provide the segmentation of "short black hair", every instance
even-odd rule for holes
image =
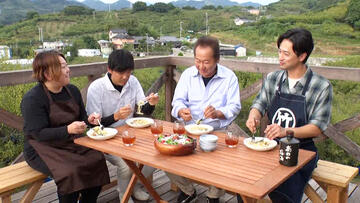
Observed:
[[[220,57],[220,53],[219,42],[216,38],[207,36],[203,36],[198,39],[194,47],[194,56],[196,56],[196,48],[200,46],[201,47],[210,47],[213,51],[213,58],[217,61],[218,61]]]
[[[301,28],[295,28],[287,31],[278,38],[277,43],[278,49],[280,46],[281,42],[285,39],[290,40],[293,44],[293,51],[297,54],[295,55],[300,56],[301,54],[306,53],[307,55],[303,62],[303,64],[305,64],[313,49],[314,48],[314,44],[311,32],[305,29]]]
[[[131,53],[128,51],[124,49],[118,49],[120,50],[115,50],[109,55],[108,64],[109,69],[118,72],[123,72],[129,70],[133,70],[134,68],[134,59]]]

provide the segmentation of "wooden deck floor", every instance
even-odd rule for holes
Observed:
[[[156,170],[153,175],[153,186],[162,198],[167,201],[171,203],[176,202],[177,193],[170,190],[170,184],[169,180],[163,171],[159,170]],[[54,181],[50,181],[43,184],[40,190],[37,194],[33,202],[38,203],[58,202],[57,198],[56,187]],[[118,194],[115,186],[105,191],[100,194],[97,203],[114,203],[119,202]],[[356,203],[360,202],[360,189],[358,185],[354,184],[350,184],[348,194],[349,197],[348,202],[351,203]],[[195,184],[196,189],[199,196],[197,202],[198,203],[202,203],[206,202],[206,192],[207,188],[201,185]],[[234,195],[226,193],[220,200],[223,203],[237,203],[236,197]],[[318,192],[325,201],[326,199],[326,193],[317,185],[315,181],[311,180],[311,185],[316,186]],[[12,195],[12,199],[14,203],[20,202],[19,198],[20,199],[24,193],[24,191]],[[109,165],[110,175],[112,180],[116,179],[116,172],[115,167]],[[302,202],[307,203],[312,202],[304,195]],[[134,201],[138,203],[142,203],[142,201]],[[156,202],[153,200],[147,201],[148,202]],[[266,202],[265,200],[260,202]]]

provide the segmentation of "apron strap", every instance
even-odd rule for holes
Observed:
[[[278,86],[277,90],[278,90],[280,94],[281,90],[281,87],[283,82],[281,81],[283,81],[283,77],[285,73],[285,71],[284,71],[281,76]]]
[[[305,85],[302,92],[302,95],[305,96],[305,92],[306,92],[309,86],[309,84],[312,78],[313,73],[311,69],[309,69],[310,73],[309,71],[309,76],[308,77]]]

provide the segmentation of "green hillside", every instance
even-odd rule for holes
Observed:
[[[176,8],[164,13],[149,11],[138,11],[126,10],[107,12],[97,12],[93,15],[65,15],[63,12],[59,13],[36,16],[32,19],[1,27],[0,32],[0,44],[15,47],[21,47],[20,51],[14,50],[14,55],[20,57],[32,52],[23,53],[26,48],[30,50],[39,46],[38,27],[43,28],[44,41],[60,40],[77,40],[84,36],[92,36],[95,40],[106,39],[110,28],[126,28],[130,35],[143,35],[147,33],[151,36],[157,37],[161,34],[179,36],[179,25],[181,20],[183,29],[183,36],[187,35],[194,37],[205,34],[205,13],[208,13],[209,19],[210,34],[219,38],[223,43],[244,44],[248,49],[250,54],[259,49],[266,54],[274,54],[276,50],[274,43],[279,34],[293,27],[305,27],[313,32],[316,43],[315,55],[352,55],[360,53],[360,33],[355,26],[347,22],[350,0],[343,1],[335,0],[328,1],[328,6],[323,6],[325,1],[316,1],[318,6],[314,6],[301,14],[284,14],[293,12],[287,6],[291,0],[284,0],[271,5],[262,12],[262,17],[255,23],[240,26],[236,26],[233,21],[236,17],[254,20],[258,17],[245,12],[243,7],[233,7],[211,10],[189,10]],[[285,9],[280,16],[269,17],[274,10]],[[315,2],[311,0],[295,0],[301,2]],[[195,33],[187,33],[188,29]]]

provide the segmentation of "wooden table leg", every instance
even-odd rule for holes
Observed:
[[[37,181],[32,184],[31,185],[27,190],[20,202],[21,203],[23,203],[32,202],[35,196],[41,187],[44,182],[45,179],[40,179],[42,180]]]
[[[344,188],[336,186],[330,185],[328,185],[327,190],[327,202],[330,203],[345,203],[349,200],[348,199],[347,195],[348,187]]]
[[[137,180],[137,176],[134,174],[136,173],[134,173],[131,178],[127,188],[123,195],[121,202],[122,203],[127,203],[130,198],[130,197],[132,193],[132,191],[135,185]],[[141,171],[143,167],[142,163],[138,168],[139,168],[139,171]]]
[[[258,201],[255,199],[250,197],[244,196],[246,195],[241,195],[241,197],[244,203],[255,203]]]
[[[123,159],[125,162],[132,170],[136,176],[144,185],[148,191],[153,197],[156,201],[158,203],[165,202],[167,201],[161,200],[161,198],[154,189],[148,181],[141,172],[141,170],[137,167],[135,162],[125,159]],[[134,179],[136,179],[135,177]]]
[[[0,203],[11,203],[11,196],[13,192],[14,194],[14,190],[10,190],[12,191],[5,192],[1,194],[0,195]]]

